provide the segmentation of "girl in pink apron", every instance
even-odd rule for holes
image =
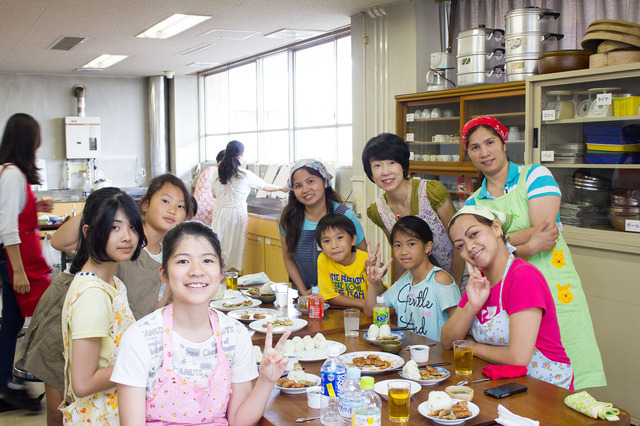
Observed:
[[[75,276],[66,295],[62,311],[62,329],[65,365],[65,399],[60,406],[65,424],[119,424],[117,392],[110,378],[119,343],[123,333],[134,321],[127,299],[126,289],[115,273],[118,262],[136,259],[146,241],[137,207],[132,198],[118,188],[104,188],[94,192],[87,198],[82,217],[79,247],[72,263],[70,270]]]
[[[0,147],[0,247],[5,247],[0,253],[0,279],[2,283],[2,322],[0,328],[0,398],[4,403],[17,409],[40,410],[39,400],[30,397],[22,387],[11,382],[17,336],[23,326],[25,317],[31,316],[40,297],[48,286],[50,281],[49,274],[51,270],[43,258],[37,221],[37,211],[51,212],[52,202],[37,202],[35,196],[31,190],[31,185],[40,183],[35,161],[35,154],[40,145],[40,126],[32,116],[20,113],[12,116],[7,122]]]
[[[266,336],[264,354],[255,388],[251,384],[256,369],[250,339],[245,327],[209,307],[209,302],[218,289],[224,268],[219,239],[210,228],[193,220],[178,225],[165,235],[161,276],[168,284],[173,294],[173,303],[141,319],[124,336],[111,379],[118,384],[120,414],[123,422],[130,424],[188,424],[224,425],[237,422],[256,423],[260,420],[276,380],[281,377],[288,360],[280,351],[290,333],[285,333],[273,349],[270,325]],[[244,374],[247,379],[239,382],[233,379]]]
[[[449,226],[449,233],[455,248],[466,262],[470,273],[470,280],[457,309],[442,329],[441,341],[445,348],[451,349],[453,341],[466,338],[470,333],[477,343],[473,347],[474,355],[496,364],[527,366],[527,375],[573,390],[573,371],[568,357],[562,345],[554,302],[544,276],[532,265],[521,259],[515,259],[506,247],[503,237],[503,226],[508,227],[508,216],[481,206],[464,206],[453,218]]]

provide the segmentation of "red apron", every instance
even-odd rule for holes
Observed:
[[[15,293],[18,304],[23,317],[28,317],[32,316],[38,301],[49,285],[51,268],[46,262],[42,253],[40,238],[40,230],[38,226],[37,219],[36,198],[28,182],[26,185],[26,200],[25,205],[18,218],[20,242],[19,249],[25,272],[30,285],[30,292],[23,294]],[[5,253],[10,278],[13,283],[13,270],[8,257]],[[9,164],[5,164],[0,172],[1,175]]]

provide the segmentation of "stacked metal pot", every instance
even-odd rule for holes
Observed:
[[[505,51],[503,42],[504,30],[487,28],[482,25],[478,27],[467,31],[460,32],[457,38],[457,83],[459,87],[463,87],[483,84],[504,82],[504,55]]]
[[[529,76],[538,74],[538,57],[541,53],[554,49],[556,42],[563,38],[563,34],[557,33],[557,19],[561,14],[552,10],[535,7],[526,7],[528,8],[510,10],[505,16],[506,25],[505,42],[505,61],[507,81],[519,81],[524,80]]]

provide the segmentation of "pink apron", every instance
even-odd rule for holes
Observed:
[[[502,306],[502,291],[507,273],[514,258],[512,254],[508,261],[500,283],[499,304],[499,313],[483,324],[475,316],[472,323],[471,332],[475,340],[480,343],[497,346],[509,346],[509,327],[510,323],[509,316]],[[573,389],[573,371],[570,364],[552,361],[535,348],[530,362],[527,367],[527,375],[568,389]]]
[[[219,324],[215,317],[214,312],[210,310],[210,321],[215,337],[218,355],[218,364],[209,377],[208,385],[202,387],[184,379],[172,371],[173,303],[165,308],[163,315],[163,363],[156,383],[152,391],[152,395],[146,401],[146,424],[176,424],[227,425],[226,413],[228,401],[231,393],[231,364],[223,350]]]
[[[19,249],[24,268],[30,287],[30,291],[24,294],[15,292],[15,296],[22,315],[24,318],[32,316],[38,301],[49,285],[51,268],[46,262],[42,253],[40,238],[40,230],[38,226],[37,219],[36,197],[32,191],[30,186],[27,182],[26,187],[26,202],[24,207],[18,218],[18,223],[20,240]],[[13,282],[13,271],[8,256],[6,256],[7,268],[11,282]],[[0,176],[4,171],[6,166],[11,165],[6,163],[0,171]]]

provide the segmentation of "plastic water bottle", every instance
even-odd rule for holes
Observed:
[[[384,324],[390,324],[390,311],[388,306],[384,302],[384,296],[377,296],[376,300],[376,304],[373,308],[373,315],[374,323],[379,327]]]
[[[361,372],[359,368],[355,367],[347,368],[346,379],[340,390],[340,414],[342,418],[342,426],[350,426],[352,423],[352,411],[354,403],[360,398],[360,393],[361,391],[360,386]]]
[[[345,380],[346,372],[346,368],[343,362],[338,358],[340,351],[339,345],[330,345],[328,349],[328,357],[321,368],[322,405],[321,406],[321,422],[323,425],[340,426],[341,422],[340,407],[340,390]]]
[[[353,418],[352,425],[357,426],[381,426],[381,421],[382,404],[380,398],[373,390],[374,381],[373,377],[367,376],[361,377],[361,389],[360,396],[353,408]]]

